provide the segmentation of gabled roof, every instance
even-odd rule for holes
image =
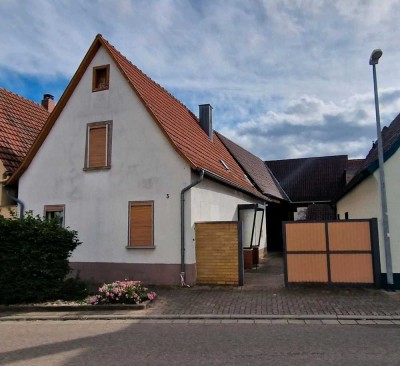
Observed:
[[[21,163],[49,116],[49,112],[42,106],[0,87],[0,158],[7,172],[14,173]]]
[[[99,34],[95,39],[53,112],[42,132],[30,151],[20,168],[10,179],[10,185],[25,171],[48,134],[99,48],[104,47],[133,90],[140,99],[173,147],[189,164],[194,169],[203,169],[207,175],[263,199],[266,199],[245,178],[244,173],[214,132],[213,143],[199,125],[197,117],[179,101],[158,84],[152,80],[134,65]],[[221,162],[223,160],[229,168],[228,171]]]
[[[269,161],[265,162],[289,197],[292,202],[311,202],[332,201],[342,191],[345,184],[345,171],[348,159],[346,155],[341,155],[337,156],[331,156]]]
[[[355,187],[370,175],[374,173],[378,169],[379,165],[378,158],[378,152],[377,143],[375,142],[360,167],[358,171],[354,177],[347,185],[341,193],[337,198],[338,200]],[[384,161],[387,161],[392,155],[396,153],[400,146],[400,113],[391,123],[388,127],[385,126],[382,131],[382,141],[383,149]]]
[[[260,191],[265,195],[280,200],[288,200],[288,197],[275,178],[269,169],[260,158],[256,156],[230,140],[221,134],[217,132],[217,135],[242,168]]]

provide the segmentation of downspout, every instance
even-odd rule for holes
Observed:
[[[8,197],[15,202],[20,205],[20,212],[19,217],[22,218],[24,217],[24,208],[25,206],[23,202],[17,198],[12,196],[9,192],[9,191],[5,184],[7,184],[6,183],[10,177],[11,176],[7,176],[7,178],[0,180],[0,184],[2,184],[5,191]]]
[[[24,216],[24,212],[25,206],[23,202],[19,199],[15,197],[14,197],[9,193],[8,188],[7,188],[3,186],[8,197],[12,200],[18,204],[19,204],[20,208],[19,214],[19,218],[23,218]]]
[[[202,168],[200,171],[200,175],[198,180],[192,183],[181,190],[181,270],[180,274],[181,286],[184,287],[184,286],[191,287],[185,283],[185,212],[184,203],[185,201],[184,196],[185,192],[189,190],[196,185],[202,182],[202,181],[204,177],[204,171]]]

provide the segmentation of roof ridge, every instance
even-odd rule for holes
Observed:
[[[44,110],[42,111],[48,112],[47,109],[40,104],[33,101],[32,100],[18,94],[8,90],[3,87],[0,87],[0,92],[1,90],[7,93],[15,96],[19,98],[24,100],[24,101],[34,105],[35,107],[39,107]]]
[[[349,156],[345,154],[341,154],[339,155],[335,155],[317,156],[309,157],[293,158],[283,159],[269,160],[265,160],[265,162],[277,162],[284,161],[297,160],[316,159],[336,158],[343,157],[347,157]]]
[[[198,119],[196,115],[183,103],[172,94],[166,89],[154,80],[147,74],[134,64],[114,46],[106,39],[100,34],[97,35],[110,47],[117,53],[122,57],[131,65],[144,76],[161,89],[177,102],[181,105],[198,121]]]

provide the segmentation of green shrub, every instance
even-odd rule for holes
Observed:
[[[62,300],[69,301],[77,301],[84,300],[89,294],[88,288],[88,284],[84,281],[78,277],[74,278],[67,278],[62,284],[58,298]]]
[[[10,303],[33,302],[51,300],[57,297],[62,290],[64,279],[70,270],[68,260],[73,251],[80,243],[77,237],[77,232],[59,226],[56,220],[46,220],[38,216],[34,217],[29,213],[24,218],[6,219],[0,215],[0,303]]]

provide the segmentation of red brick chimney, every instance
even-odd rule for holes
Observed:
[[[44,94],[43,99],[41,102],[41,105],[50,113],[52,112],[55,106],[54,97],[53,95],[49,94]]]

